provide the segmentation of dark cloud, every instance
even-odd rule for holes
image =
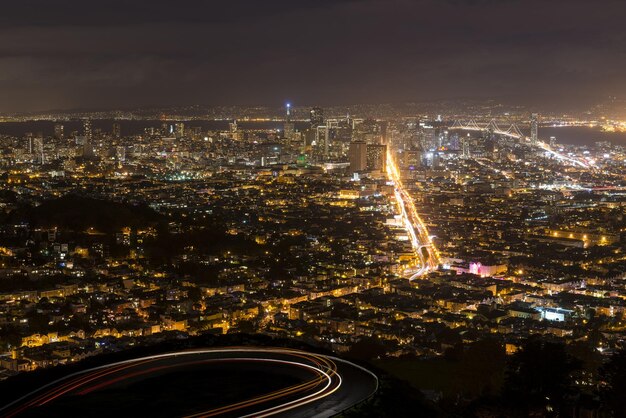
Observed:
[[[342,3],[360,2],[360,0],[195,0],[110,0],[106,1],[60,0],[53,1],[41,0],[20,0],[3,6],[0,24],[14,26],[24,25],[35,26],[108,26],[171,22],[182,23],[206,23],[239,21],[251,18],[259,18],[299,10],[326,8]]]
[[[279,103],[287,99],[302,103],[333,103],[411,101],[461,97],[510,97],[530,104],[569,103],[575,98],[626,94],[622,68],[626,68],[626,38],[622,20],[626,7],[622,1],[551,0],[361,0],[324,0],[128,1],[87,2],[74,0],[42,1],[29,0],[3,5],[0,26],[0,111],[21,111],[65,107],[125,107],[148,104]]]

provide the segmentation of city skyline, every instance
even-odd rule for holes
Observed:
[[[517,112],[460,106],[443,115],[408,116],[386,108],[355,107],[347,114],[336,108],[294,106],[288,102],[280,108],[240,108],[242,120],[217,118],[229,108],[180,120],[113,112],[118,118],[92,119],[84,114],[39,118],[19,117],[0,123],[22,131],[0,134],[0,276],[0,391],[10,394],[0,413],[16,416],[34,414],[79,416],[75,408],[129,417],[137,412],[172,415],[188,410],[201,415],[248,411],[330,416],[341,407],[359,416],[371,408],[375,416],[414,416],[416,410],[442,409],[442,415],[459,413],[472,403],[484,412],[496,398],[502,415],[550,409],[590,411],[618,410],[605,398],[616,392],[600,362],[617,362],[624,351],[626,259],[623,242],[626,231],[626,147],[618,142],[624,122],[604,118],[593,121],[572,116]],[[383,405],[390,392],[379,389],[379,378],[392,385],[411,384],[404,413]],[[513,367],[521,360],[555,382],[556,388],[538,388],[539,398],[528,397],[535,381]],[[279,370],[301,383],[292,387],[276,377],[276,363],[308,368],[319,377],[308,380],[286,366]],[[588,406],[583,400],[564,398],[564,393],[604,397],[601,404]],[[584,136],[585,144],[562,141],[573,128]],[[238,382],[226,387],[214,375],[215,367],[228,380]],[[166,410],[153,402],[157,397],[169,400]],[[447,404],[463,393],[469,401]],[[207,399],[204,387],[220,395]],[[365,361],[365,370],[349,360]],[[173,380],[180,392],[168,391]],[[128,386],[138,375],[142,384]],[[591,363],[578,366],[584,355]]]

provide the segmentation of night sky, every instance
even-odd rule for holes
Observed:
[[[0,15],[0,112],[77,108],[127,108],[140,105],[219,104],[278,104],[289,100],[297,104],[337,104],[421,101],[463,98],[499,98],[531,105],[548,103],[565,106],[590,99],[626,94],[626,2],[619,0],[237,0],[218,1],[110,0],[22,0],[3,3]]]

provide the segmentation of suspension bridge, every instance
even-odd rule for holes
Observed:
[[[558,152],[554,150],[546,143],[540,140],[532,141],[530,137],[524,135],[515,123],[512,124],[505,130],[498,125],[493,118],[488,124],[479,124],[474,120],[464,123],[457,120],[447,129],[451,130],[464,130],[469,131],[492,132],[493,134],[518,140],[532,146],[538,147],[553,157],[579,167],[588,168],[592,168],[589,163]]]

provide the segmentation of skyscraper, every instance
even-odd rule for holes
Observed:
[[[89,119],[84,119],[83,122],[83,135],[87,140],[91,140],[92,138],[92,127],[91,120]]]
[[[88,142],[83,143],[82,153],[82,157],[86,159],[94,159],[96,156],[94,148],[92,144]]]
[[[295,128],[294,124],[290,122],[286,122],[284,125],[284,138],[291,139],[294,137],[295,132]]]
[[[421,149],[411,149],[403,152],[401,155],[403,159],[402,166],[403,170],[413,171],[417,167],[422,166],[422,162],[423,150]]]
[[[120,138],[121,136],[121,127],[120,123],[115,122],[112,126],[112,136],[115,138]]]
[[[33,154],[34,146],[34,138],[32,134],[33,133],[28,133],[25,135],[27,142],[28,155],[29,154]]]
[[[367,144],[367,169],[373,171],[377,171],[384,172],[386,169],[386,162],[387,146],[379,144]]]
[[[126,153],[125,147],[121,146],[117,146],[116,148],[115,146],[115,157],[118,162],[124,162]]]
[[[64,135],[64,127],[62,124],[58,124],[58,123],[54,125],[54,135],[55,139],[59,139],[57,140],[63,139]]]
[[[37,162],[42,165],[45,164],[45,152],[43,138],[39,137],[34,139],[34,150],[37,154]]]
[[[530,135],[532,144],[537,144],[538,140],[538,114],[536,113],[532,113],[531,116],[530,127],[531,133]]]
[[[363,171],[367,169],[367,145],[365,141],[354,141],[350,143],[349,153],[350,171],[355,172]]]
[[[470,158],[469,139],[470,138],[464,138],[461,140],[462,148],[462,157],[465,159]]]
[[[324,141],[324,158],[328,158],[329,154],[331,131],[332,124],[330,120],[328,120],[327,122],[326,120],[326,125]]]
[[[185,127],[183,122],[179,122],[174,125],[174,129],[175,137],[178,139],[183,137],[185,132]]]
[[[319,107],[313,107],[310,111],[310,124],[312,128],[315,128],[324,124],[324,118],[323,109]]]
[[[294,136],[295,128],[294,124],[291,121],[291,107],[290,103],[286,103],[286,118],[285,120],[283,133],[284,133],[283,137],[289,139],[290,139]]]

